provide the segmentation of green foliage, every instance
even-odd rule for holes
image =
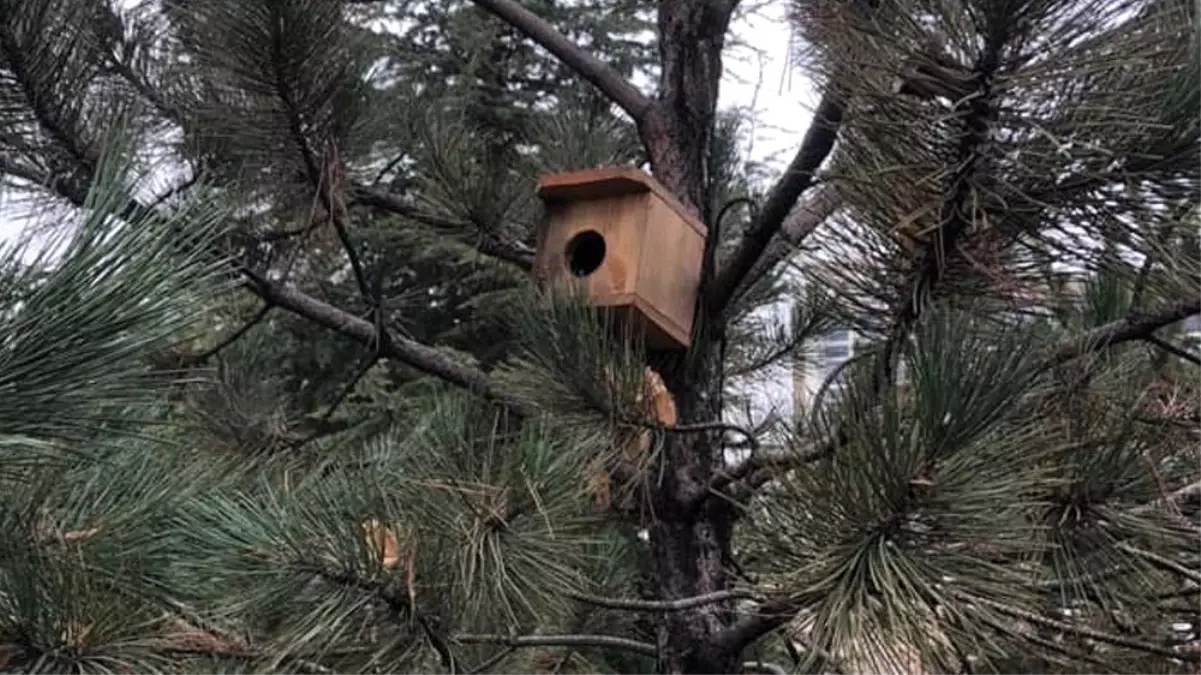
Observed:
[[[196,301],[220,292],[223,286],[221,261],[214,262],[209,247],[220,233],[223,213],[192,203],[166,218],[146,213],[118,223],[113,216],[126,207],[129,193],[120,151],[104,156],[80,221],[60,229],[27,264],[28,243],[5,247],[0,283],[9,302],[0,318],[6,338],[0,354],[0,391],[6,392],[0,411],[0,425],[9,439],[27,437],[34,442],[77,441],[111,424],[120,425],[146,420],[144,410],[155,403],[169,375],[148,366],[144,357],[199,328],[188,308]],[[189,246],[180,246],[180,231],[189,232]]]
[[[754,429],[759,453],[835,449],[818,460],[752,472],[692,512],[662,496],[663,486],[704,479],[676,471],[664,442],[706,430],[663,428],[648,416],[647,362],[673,367],[608,312],[526,281],[543,210],[532,192],[539,173],[645,162],[644,134],[565,65],[473,2],[330,2],[326,0],[202,0],[113,4],[103,0],[0,0],[0,174],[11,183],[46,188],[81,209],[62,219],[44,253],[22,243],[0,253],[0,670],[27,672],[484,672],[650,672],[664,614],[604,606],[676,588],[641,534],[664,510],[707,518],[715,501],[738,496],[727,574],[803,605],[802,617],[745,651],[781,662],[797,652],[777,644],[804,636],[797,672],[1172,670],[1163,624],[1196,598],[1195,515],[1156,504],[1167,491],[1196,480],[1195,375],[1178,333],[1159,331],[1160,344],[1085,345],[1085,354],[1065,362],[1047,360],[1066,340],[1194,295],[1201,276],[1197,229],[1198,67],[1195,7],[1180,0],[792,1],[807,73],[847,97],[836,149],[818,179],[840,202],[805,245],[824,259],[764,268],[728,313],[715,376],[728,385],[727,409],[741,403],[737,384],[818,358],[824,332],[852,325],[863,339],[803,416]],[[455,390],[406,360],[250,298],[228,278],[247,269],[392,335],[396,354],[418,342],[488,374],[493,401]],[[654,75],[658,44],[643,37],[658,19],[646,2],[521,2],[626,77]],[[720,113],[705,155],[708,224],[721,265],[758,214],[770,176],[740,156],[750,126],[739,112]],[[562,644],[510,647],[510,639],[560,633],[624,638],[639,649]],[[151,166],[184,182],[157,196],[135,176]],[[680,390],[684,425],[709,402]],[[775,301],[792,306],[789,323],[758,311]],[[787,431],[783,449],[766,429]]]

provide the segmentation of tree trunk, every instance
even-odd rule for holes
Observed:
[[[658,20],[662,73],[657,99],[639,127],[655,176],[712,229],[707,168],[707,157],[714,129],[722,49],[734,3],[729,0],[662,0]],[[731,510],[724,501],[708,497],[707,485],[722,463],[719,434],[668,434],[663,440],[664,476],[655,486],[650,537],[658,595],[663,599],[678,599],[726,589],[725,563],[730,547]],[[704,302],[704,282],[713,275],[711,258],[702,277],[692,345],[687,354],[664,357],[659,365],[665,383],[677,400],[680,424],[716,421],[721,415],[723,317],[711,316]],[[727,602],[660,614],[657,629],[660,673],[733,673],[739,671],[739,655],[716,648],[713,638],[730,624],[732,616]]]

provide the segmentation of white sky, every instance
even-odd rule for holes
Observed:
[[[752,141],[744,151],[746,159],[767,163],[777,171],[782,171],[794,154],[810,121],[818,99],[806,80],[791,64],[791,33],[786,16],[787,0],[771,0],[752,15],[744,17],[731,26],[732,41],[747,45],[727,47],[719,100],[721,108],[740,107],[750,109],[756,120]]]
[[[721,109],[742,108],[753,118],[751,138],[742,149],[744,160],[766,162],[774,171],[782,171],[790,159],[811,119],[816,98],[803,79],[790,66],[790,32],[785,15],[787,0],[770,0],[733,23],[725,61],[719,101]],[[16,200],[23,197],[0,187],[0,241],[9,241],[19,236],[29,219],[17,217],[23,208],[17,209]]]

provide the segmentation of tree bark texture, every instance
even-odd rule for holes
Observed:
[[[656,99],[640,122],[639,130],[655,176],[713,230],[706,161],[714,130],[723,45],[734,3],[723,0],[663,0],[659,6],[658,20],[661,79]],[[728,504],[708,496],[707,485],[721,466],[720,434],[667,434],[663,438],[664,479],[655,486],[650,537],[658,595],[665,601],[723,591],[727,585],[724,563],[729,553],[732,515]],[[657,628],[658,670],[667,673],[738,673],[740,655],[718,647],[715,639],[733,620],[728,601],[659,614]],[[664,381],[676,399],[682,424],[714,421],[721,418],[721,347],[724,330],[720,316],[710,316],[701,303],[689,353],[657,359]]]

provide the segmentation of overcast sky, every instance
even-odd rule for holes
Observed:
[[[731,47],[727,49],[719,103],[722,108],[738,107],[752,113],[755,121],[752,136],[743,149],[744,158],[754,161],[766,162],[778,171],[783,169],[791,158],[809,122],[816,99],[804,80],[790,66],[790,33],[785,16],[786,0],[755,3],[761,6],[751,15],[742,17],[732,25]],[[19,235],[26,220],[14,218],[14,199],[18,196],[0,188],[0,240],[8,240]]]

